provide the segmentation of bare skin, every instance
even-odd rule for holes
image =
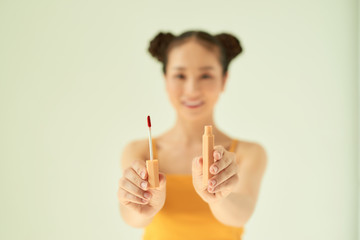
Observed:
[[[177,113],[177,119],[174,127],[157,137],[157,147],[160,171],[160,189],[149,189],[141,187],[141,182],[146,182],[147,176],[141,178],[141,172],[145,170],[145,160],[149,159],[148,139],[137,140],[132,142],[125,147],[121,161],[122,168],[125,173],[119,182],[118,198],[120,211],[125,221],[130,225],[136,227],[144,227],[148,225],[156,214],[163,207],[166,196],[166,174],[179,174],[192,175],[194,188],[199,195],[209,206],[214,216],[222,223],[231,226],[241,227],[248,221],[254,211],[267,161],[266,152],[260,144],[254,142],[240,141],[234,153],[228,152],[232,139],[224,133],[218,129],[213,119],[214,108],[219,96],[224,90],[228,75],[223,75],[217,52],[208,50],[193,39],[169,51],[167,71],[164,76],[166,88],[170,101]],[[214,155],[216,162],[212,165],[221,168],[211,180],[216,180],[216,185],[210,185],[204,189],[199,180],[202,174],[202,136],[204,129],[204,125],[212,125],[215,138],[215,146]],[[149,193],[149,199],[143,197],[144,193]]]

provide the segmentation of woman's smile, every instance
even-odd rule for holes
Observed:
[[[183,101],[182,104],[188,108],[193,109],[201,107],[204,103],[203,101]]]

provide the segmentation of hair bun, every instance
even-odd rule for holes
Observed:
[[[230,34],[224,33],[219,34],[215,35],[215,38],[217,38],[223,46],[225,51],[226,57],[226,59],[228,63],[239,54],[241,53],[243,49],[242,48],[238,39],[232,35]]]
[[[173,40],[175,36],[171,33],[165,33],[159,32],[151,41],[148,50],[151,54],[151,55],[157,59],[161,62],[163,62],[165,57],[165,55],[167,48],[172,40]]]

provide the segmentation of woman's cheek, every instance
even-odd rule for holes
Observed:
[[[174,96],[178,95],[181,90],[181,87],[179,83],[176,83],[176,81],[170,80],[167,83],[166,88],[170,96]]]
[[[173,90],[174,91],[170,91],[168,92],[170,100],[173,106],[177,108],[178,107],[180,107],[181,103],[180,99],[181,95],[180,95],[179,91]]]

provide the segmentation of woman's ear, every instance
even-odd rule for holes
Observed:
[[[221,89],[222,93],[225,89],[225,86],[227,82],[228,75],[228,71],[223,75],[222,80],[222,91]]]

